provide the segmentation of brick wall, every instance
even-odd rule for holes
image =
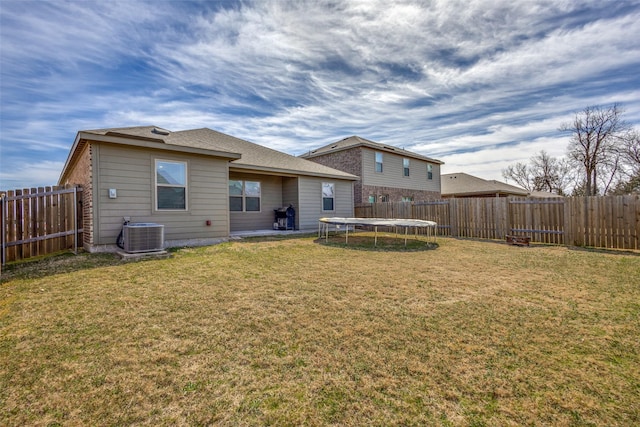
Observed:
[[[362,175],[362,147],[355,147],[349,149],[331,153],[328,153],[321,156],[310,158],[308,160],[348,173],[361,177]],[[362,185],[361,181],[356,181],[354,184],[354,199],[355,203],[359,203],[363,196],[362,189]]]
[[[81,185],[83,188],[82,196],[83,218],[83,243],[89,246],[93,245],[93,233],[94,229],[93,218],[93,199],[91,149],[91,143],[86,143],[81,147],[77,147],[80,151],[76,159],[74,164],[70,165],[71,170],[68,174],[64,184]]]
[[[339,151],[338,152],[328,153],[321,156],[310,158],[308,160],[346,172],[357,176],[361,176],[362,149],[359,147]]]
[[[368,203],[370,194],[378,197],[384,195],[390,196],[388,202],[398,202],[402,201],[402,197],[412,197],[414,201],[419,201],[439,199],[441,197],[439,192],[405,189],[390,187],[363,185],[362,181],[356,181],[354,184],[354,203]],[[361,177],[362,175],[362,146],[327,154],[309,159],[309,160]]]
[[[373,195],[377,197],[377,201],[381,201],[379,196],[388,196],[388,202],[401,202],[403,197],[412,197],[412,201],[420,201],[440,199],[440,193],[436,192],[420,190],[405,189],[401,189],[393,187],[388,187],[364,185],[362,188],[362,193],[361,198],[356,200],[356,203],[369,203],[369,195]]]

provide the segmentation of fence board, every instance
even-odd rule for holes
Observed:
[[[6,192],[1,199],[0,231],[2,247],[2,263],[24,259],[35,256],[44,255],[66,249],[75,248],[78,235],[82,233],[82,216],[77,213],[80,208],[78,195],[82,192],[82,188],[64,187],[41,187],[37,188],[11,190]]]
[[[634,230],[633,212],[631,208],[634,203],[633,202],[632,196],[623,196],[623,207],[624,211],[623,224],[623,229],[627,232],[625,233],[624,246],[629,248],[633,243],[634,239],[637,239],[637,235],[638,231],[637,229]]]
[[[502,239],[508,234],[529,236],[532,242],[624,249],[640,249],[640,195],[622,196],[550,198],[546,199],[508,198],[457,198],[399,204],[385,203],[364,204],[356,206],[356,216],[367,217],[423,219],[437,222],[439,234],[448,236],[490,239]]]

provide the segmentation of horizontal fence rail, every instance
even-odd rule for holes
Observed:
[[[355,205],[355,217],[400,218],[430,220],[438,223],[438,233],[445,236],[490,239],[504,239],[507,235],[528,236],[532,242],[618,249],[640,250],[640,195],[628,195],[624,196],[608,196],[553,198],[456,198],[417,202],[379,203],[371,203]]]
[[[70,249],[77,251],[78,244],[82,241],[82,188],[69,186],[61,187],[53,186],[1,192],[0,201],[0,242],[2,247],[1,258],[2,264]]]

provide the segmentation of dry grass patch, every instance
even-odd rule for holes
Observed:
[[[177,250],[170,259],[123,264],[109,256],[58,257],[4,271],[0,291],[0,395],[4,425],[175,425],[631,425],[640,423],[640,256],[548,247],[521,248],[485,242],[439,239],[436,250],[360,250],[357,246],[326,245],[306,237],[293,239],[254,239],[203,248]]]

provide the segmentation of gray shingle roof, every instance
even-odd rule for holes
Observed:
[[[464,173],[455,173],[451,174],[445,174],[441,175],[441,193],[443,196],[454,195],[467,196],[471,195],[490,194],[505,194],[519,196],[526,196],[530,193],[527,190],[498,181],[494,180],[487,180]]]
[[[269,172],[331,177],[344,179],[357,180],[357,176],[353,175],[269,148],[207,128],[172,132],[155,126],[146,126],[142,127],[116,128],[81,131],[85,133],[108,136],[121,136],[160,142],[177,147],[185,147],[233,154],[238,152],[242,157],[229,163],[231,168]]]
[[[334,152],[335,152],[361,146],[368,147],[376,150],[390,152],[407,157],[427,161],[436,164],[443,164],[442,161],[431,158],[396,147],[389,145],[379,143],[354,135],[311,151],[300,156],[303,158],[311,158]]]

